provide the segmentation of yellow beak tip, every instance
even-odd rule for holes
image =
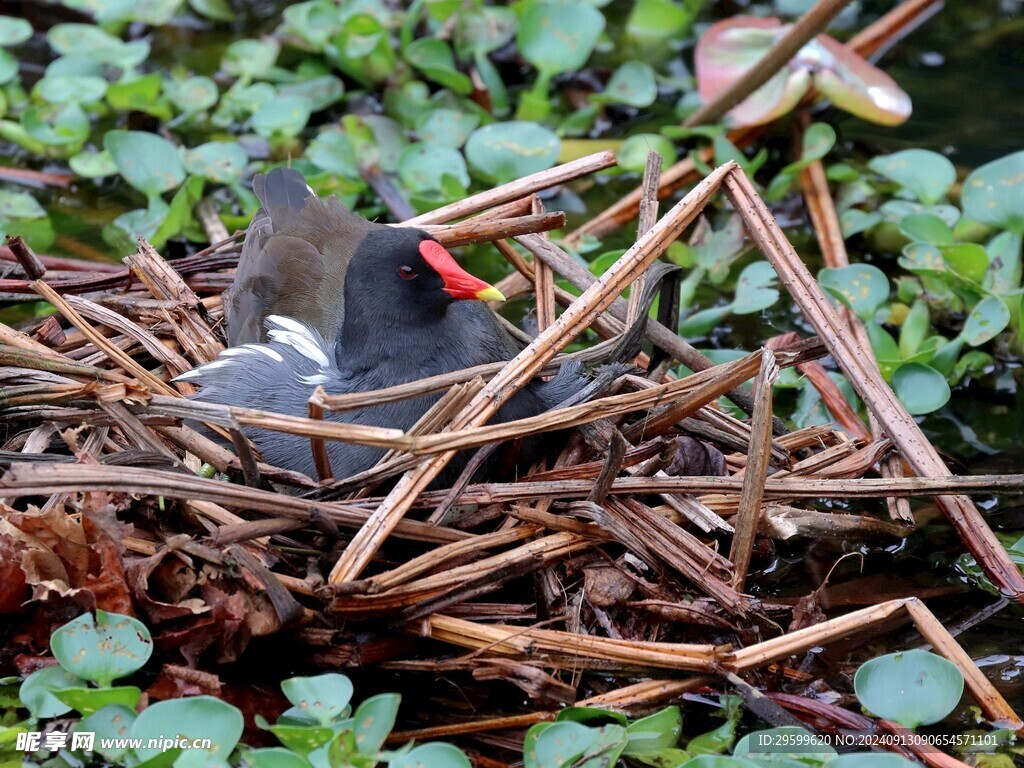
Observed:
[[[488,286],[488,287],[480,291],[476,295],[476,299],[487,301],[505,301],[505,296],[496,288],[492,286]]]

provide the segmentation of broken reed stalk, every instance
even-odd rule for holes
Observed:
[[[742,170],[737,169],[724,178],[726,194],[746,223],[748,232],[771,263],[783,284],[826,345],[861,397],[906,459],[919,475],[933,477],[950,476],[950,472],[917,424],[881,377],[877,367],[845,329],[834,308],[805,266]],[[971,500],[963,496],[939,496],[936,500],[966,547],[999,590],[1020,602],[1024,602],[1024,576],[1011,559]]]
[[[428,233],[443,245],[450,248],[470,244],[492,241],[529,233],[545,232],[561,228],[565,223],[565,214],[561,212],[553,212],[498,219],[472,219],[450,225],[424,225],[417,227]],[[408,227],[406,223],[393,226],[400,227]]]
[[[615,154],[609,151],[603,151],[536,173],[477,194],[426,213],[406,220],[402,223],[407,226],[417,226],[429,224],[439,224],[478,213],[489,208],[504,204],[537,192],[616,165]]]
[[[800,182],[805,201],[826,265],[831,268],[848,266],[849,262],[841,225],[829,187],[824,165],[820,158],[808,164],[800,174]],[[847,308],[842,314],[861,347],[878,365],[863,321]],[[837,419],[840,423],[860,425],[860,420],[842,395],[838,397],[822,397],[831,412],[834,407],[842,410]],[[912,525],[916,524],[907,499],[887,498],[886,503],[891,518]],[[802,366],[801,370],[813,369],[815,386],[836,387],[819,362],[815,361]],[[883,459],[880,467],[882,475],[888,477],[902,476],[903,466],[899,458],[894,456]],[[798,116],[798,136],[802,143],[803,133],[810,123],[810,115],[804,110]],[[880,429],[876,418],[869,410],[870,433],[878,438]],[[854,435],[865,435],[862,427]]]
[[[755,409],[751,426],[751,433],[737,516],[733,521],[734,532],[729,557],[735,568],[732,585],[738,592],[743,590],[753,551],[758,526],[761,519],[761,507],[769,462],[772,433],[771,426],[773,409],[772,404],[772,387],[779,373],[772,351],[762,348],[760,369],[754,384],[755,400]]]
[[[658,191],[663,159],[659,152],[648,152],[642,184],[642,196],[640,204],[637,237],[641,236],[654,226],[658,217]],[[636,281],[630,293],[625,321],[627,328],[638,320],[641,309],[641,300],[646,280],[646,273]]]
[[[652,262],[673,242],[698,214],[735,164],[729,163],[716,170],[680,202],[654,227],[605,272],[603,276],[485,386],[452,425],[452,431],[483,424],[558,352],[580,333]],[[440,472],[456,452],[449,451],[430,459],[403,477],[342,554],[331,573],[330,582],[336,583],[355,579],[372,558],[396,523],[412,505],[416,497]]]
[[[56,465],[26,462],[13,464],[0,478],[0,499],[11,499],[29,496],[46,496],[56,493],[79,493],[93,491],[103,491],[161,496],[187,501],[194,500],[208,501],[227,507],[236,507],[268,516],[311,521],[311,510],[345,528],[356,528],[364,524],[368,516],[366,511],[352,505],[333,502],[319,502],[253,488],[234,485],[181,473],[136,467],[78,464]],[[400,537],[440,544],[469,538],[472,534],[413,521],[402,521],[396,532]]]

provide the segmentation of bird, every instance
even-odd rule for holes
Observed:
[[[499,290],[465,271],[439,242],[421,229],[374,224],[347,209],[336,197],[318,198],[298,170],[282,167],[254,177],[253,188],[261,204],[245,236],[234,281],[223,297],[228,347],[214,360],[176,377],[199,385],[198,400],[305,417],[309,397],[317,385],[330,394],[371,391],[477,365],[510,360],[520,349],[485,301],[504,299]],[[498,423],[540,414],[576,394],[585,380],[582,367],[567,363],[551,380],[534,379],[507,402],[490,421]],[[268,464],[314,476],[315,466],[308,438],[270,430],[246,427],[244,431]],[[434,394],[327,415],[335,421],[408,430],[441,395]],[[334,477],[343,479],[372,467],[385,452],[379,448],[331,441],[325,444]],[[442,475],[442,482],[454,481],[470,456],[464,451],[456,456]]]

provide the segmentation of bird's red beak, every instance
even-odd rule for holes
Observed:
[[[431,267],[440,275],[444,282],[444,290],[456,299],[473,299],[495,301],[504,301],[505,297],[493,286],[471,275],[460,267],[449,252],[437,242],[432,240],[423,240],[419,246],[419,252]]]

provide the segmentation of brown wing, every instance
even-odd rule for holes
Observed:
[[[303,322],[317,330],[329,341],[336,337],[343,318],[343,294],[345,271],[358,245],[375,225],[350,212],[334,197],[322,201],[309,189],[302,174],[293,169],[279,168],[254,178],[254,190],[263,206],[254,216],[244,241],[234,281],[223,297],[229,345],[233,346],[266,340],[264,321],[268,315],[281,314]]]

